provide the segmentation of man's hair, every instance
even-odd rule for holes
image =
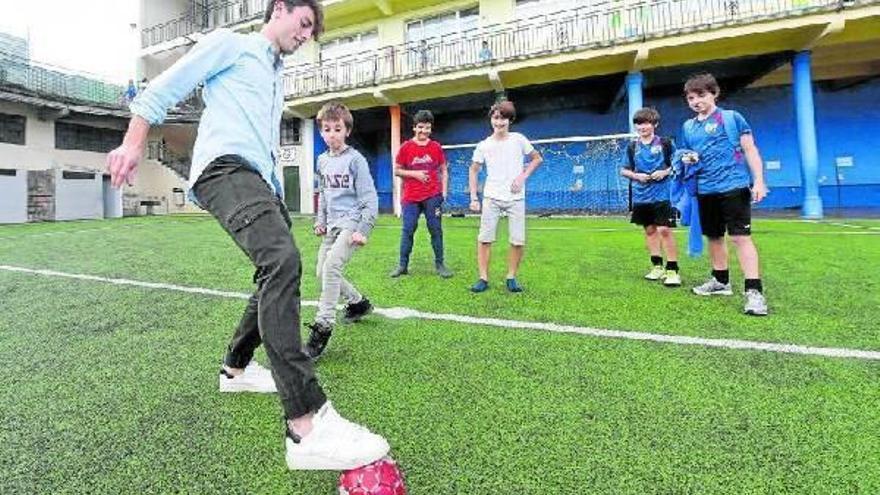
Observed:
[[[428,110],[420,110],[416,112],[413,118],[414,125],[422,123],[434,124],[434,117],[432,113]]]
[[[325,104],[319,111],[316,118],[320,126],[325,121],[342,121],[348,130],[353,130],[353,117],[346,105],[341,102],[336,101],[332,101]]]
[[[490,119],[496,111],[500,113],[502,117],[509,119],[512,123],[516,117],[516,110],[514,104],[509,100],[503,100],[494,104],[490,109],[488,114]]]
[[[264,23],[269,23],[277,3],[283,3],[286,7],[288,12],[292,11],[295,7],[302,6],[309,7],[313,12],[315,17],[313,31],[313,39],[318,40],[320,35],[323,31],[324,27],[323,22],[323,10],[318,0],[270,0],[267,4],[266,11],[264,17]]]
[[[650,107],[645,107],[636,111],[634,115],[632,120],[634,124],[651,123],[655,127],[659,126],[660,120],[660,116],[659,112],[655,109]]]
[[[717,97],[720,93],[720,88],[716,80],[712,74],[708,73],[699,73],[689,77],[685,84],[684,89],[685,95],[692,93],[696,93],[701,95],[705,93],[711,93]]]

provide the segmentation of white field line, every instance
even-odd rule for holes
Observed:
[[[584,228],[557,226],[535,227],[526,227],[527,231],[570,231],[583,232],[606,233],[624,232],[641,234],[643,232],[636,226],[629,228]],[[759,231],[752,233],[758,235],[778,235],[782,234],[795,235],[880,235],[880,228],[871,228],[877,231],[793,231],[789,232],[785,231],[771,231],[763,232]],[[479,225],[467,226],[446,226],[444,229],[452,228],[457,229],[479,230]],[[375,226],[374,229],[390,229],[399,230],[401,226],[384,226]],[[682,226],[672,229],[675,232],[687,232],[687,227]]]
[[[602,338],[606,338],[656,342],[681,345],[694,345],[708,347],[818,356],[872,360],[880,360],[880,351],[873,351],[843,348],[814,347],[800,345],[731,339],[720,339],[658,334],[643,332],[612,330],[551,323],[522,321],[461,315],[424,312],[408,308],[393,307],[391,308],[376,308],[376,313],[392,319],[403,319],[412,318],[437,321],[445,321],[510,329],[534,330],[585,335]],[[171,284],[148,282],[124,279],[115,279],[83,274],[77,274],[4,265],[0,265],[0,270],[4,271],[98,282],[127,286],[164,290],[219,297],[248,300],[250,294]],[[302,301],[303,306],[317,306],[316,301]]]

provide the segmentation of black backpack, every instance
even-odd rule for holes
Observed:
[[[660,142],[662,149],[664,164],[664,169],[669,169],[672,165],[672,141],[668,138],[664,137],[660,137]],[[635,163],[635,153],[638,140],[634,139],[628,143],[626,150],[630,169],[634,171],[636,170]],[[633,202],[632,181],[630,181],[628,195],[628,208],[631,212],[633,208]]]

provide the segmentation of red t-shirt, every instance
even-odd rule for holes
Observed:
[[[396,158],[396,163],[404,170],[423,170],[428,172],[429,178],[428,183],[423,183],[417,179],[404,176],[402,185],[403,192],[402,197],[403,202],[420,202],[442,193],[442,185],[439,178],[440,166],[446,162],[444,153],[440,145],[436,141],[430,140],[424,145],[420,145],[412,140],[408,140],[401,146]]]

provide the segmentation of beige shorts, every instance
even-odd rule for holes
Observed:
[[[497,227],[500,218],[504,213],[508,218],[509,242],[512,245],[521,246],[525,244],[525,200],[506,201],[489,198],[483,198],[481,220],[478,242],[489,243],[495,242]]]

